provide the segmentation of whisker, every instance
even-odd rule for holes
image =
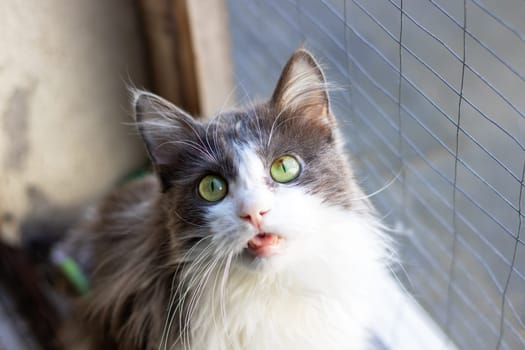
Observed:
[[[173,298],[170,297],[170,299],[166,321],[167,323],[168,318],[174,299],[175,298],[180,287],[180,283],[178,286],[176,290],[175,291],[173,290],[175,278],[179,275],[180,270],[181,270],[186,259],[189,255],[193,253],[194,250],[198,248],[201,242],[211,238],[210,236],[205,236],[207,237],[203,237],[186,252],[183,255],[180,259],[180,263],[177,265],[177,269],[175,271],[173,275],[174,275],[171,286],[171,290],[170,294],[173,295]]]
[[[212,314],[214,326],[216,328],[218,328],[216,314],[215,306],[216,294],[216,290],[218,283],[220,274],[220,270],[223,270],[226,264],[226,259],[220,259],[220,263],[216,272],[212,287],[211,295],[212,305],[211,304],[212,310]],[[223,325],[224,326],[224,319],[221,318],[222,323]],[[225,333],[226,333],[226,330],[223,326]],[[220,305],[220,301],[219,299],[219,303]]]
[[[226,284],[228,280],[233,254],[233,252],[230,252],[227,257],[225,266],[223,271],[220,289],[219,301],[220,305],[220,309],[221,313],[222,323],[224,326],[225,333],[229,335],[228,329],[226,326],[227,315],[226,314],[226,308],[224,302],[225,297],[224,296],[225,294]]]
[[[281,110],[275,118],[270,129],[269,135],[267,143],[267,147],[268,149],[271,143],[272,138],[274,131],[275,126],[277,122],[281,116],[284,112],[284,110]]]
[[[168,325],[168,321],[171,309],[175,299],[174,286],[176,278],[176,274],[174,272],[172,279],[170,289],[170,293],[167,312],[166,315],[166,319],[164,323],[163,329],[160,340],[158,349],[160,350],[162,347],[163,342],[165,333],[166,333]]]
[[[174,297],[181,296],[173,312],[169,317],[168,329],[165,341],[165,350],[167,345],[167,341],[169,337],[169,333],[171,330],[172,324],[177,314],[177,311],[181,308],[185,298],[189,290],[188,290],[182,295],[178,295],[185,284],[184,279],[182,277],[174,293]],[[199,262],[206,257],[208,246],[202,251],[198,254],[193,264],[193,265],[197,265],[201,263]],[[191,253],[195,249],[200,245],[196,244],[188,251],[184,254],[183,259]],[[200,242],[210,238],[209,236],[203,238]],[[179,326],[183,323],[179,316]],[[180,336],[180,334],[177,338],[177,342]],[[192,269],[192,266],[188,267]],[[180,269],[183,265],[181,264]],[[198,274],[193,275],[197,276]],[[179,313],[180,316],[180,310]]]
[[[185,317],[186,321],[185,325],[184,330],[181,334],[187,333],[186,339],[189,345],[189,330],[190,325],[189,324],[193,316],[196,306],[202,295],[204,291],[204,286],[207,285],[209,279],[218,261],[218,258],[216,258],[206,265],[207,267],[202,276],[202,277],[193,292],[189,302]]]
[[[352,198],[353,201],[357,201],[366,199],[370,198],[379,194],[390,187],[394,182],[398,180],[402,173],[402,169],[400,169],[395,175],[392,179],[388,180],[390,181],[384,185],[384,186],[370,194],[360,197]]]

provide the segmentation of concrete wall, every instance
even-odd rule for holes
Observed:
[[[119,0],[46,0],[1,0],[0,6],[0,233],[5,240],[16,241],[16,225],[25,216],[50,207],[74,208],[97,197],[108,190],[119,178],[145,162],[143,149],[132,127],[122,124],[131,121],[126,86],[130,80],[140,87],[145,81],[142,43],[133,1]]]

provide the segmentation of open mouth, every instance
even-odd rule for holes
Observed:
[[[251,238],[247,244],[247,248],[252,255],[259,257],[264,257],[272,255],[277,254],[283,238],[279,235],[271,233],[260,233]]]

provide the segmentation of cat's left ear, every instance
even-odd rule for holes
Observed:
[[[145,91],[131,89],[131,93],[133,98],[134,116],[137,128],[141,135],[146,147],[147,152],[163,185],[163,191],[167,190],[170,184],[170,180],[173,166],[179,162],[181,155],[180,148],[180,144],[194,139],[195,135],[200,131],[201,125],[188,114],[166,100],[152,93]]]
[[[322,122],[329,125],[334,124],[334,118],[330,112],[330,105],[325,76],[320,66],[311,53],[304,49],[298,49],[293,54],[285,66],[272,97],[271,101],[279,112],[288,110],[293,113],[299,113],[304,116],[313,120]]]

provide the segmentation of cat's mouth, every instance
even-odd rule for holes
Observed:
[[[265,257],[277,254],[279,252],[281,243],[283,239],[280,235],[272,233],[267,233],[263,232],[256,235],[248,241],[247,246],[248,251],[253,255],[259,257]]]

